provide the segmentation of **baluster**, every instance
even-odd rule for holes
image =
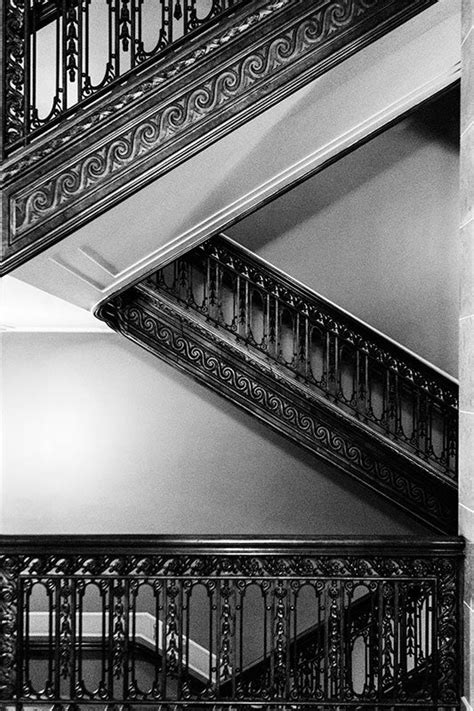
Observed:
[[[287,656],[286,652],[288,631],[287,633],[287,590],[284,581],[280,580],[275,583],[273,594],[273,608],[272,648],[272,656],[274,661],[273,680],[272,686],[274,698],[284,698],[286,690],[287,670]]]
[[[18,582],[18,613],[17,648],[17,671],[14,690],[13,691],[18,697],[22,696],[29,685],[29,667],[30,645],[29,632],[30,610],[31,581],[25,581],[20,578]]]
[[[455,409],[447,406],[446,414],[448,434],[448,442],[447,468],[448,472],[455,473],[457,464],[458,415]]]
[[[329,390],[337,399],[340,389],[340,378],[339,355],[339,340],[336,333],[330,333],[329,374],[328,382],[329,386]]]
[[[292,311],[292,338],[293,342],[292,346],[293,354],[292,358],[291,367],[297,372],[298,372],[300,361],[300,313],[296,310]]]
[[[206,587],[209,600],[209,620],[208,639],[209,651],[208,674],[208,679],[209,679],[206,691],[206,698],[215,698],[215,682],[217,671],[213,664],[213,655],[216,654],[216,659],[218,660],[219,651],[217,648],[214,653],[214,640],[215,636],[214,621],[214,617],[217,606],[215,602],[215,597],[216,585],[214,581],[208,581]]]
[[[393,665],[394,649],[392,623],[393,621],[393,590],[390,583],[386,582],[382,584],[382,603],[383,607],[382,628],[382,655],[381,662],[382,666],[381,673],[381,686],[382,696],[385,691],[393,688],[394,675],[393,674]]]
[[[236,699],[242,699],[244,692],[241,676],[243,669],[243,652],[244,630],[244,602],[247,587],[245,581],[237,581],[238,591],[238,601],[236,605],[236,622],[238,619],[238,635],[235,633],[234,646],[233,675],[232,690],[232,697]]]
[[[250,338],[250,323],[251,315],[250,288],[249,279],[245,275],[245,301],[244,312],[245,316],[244,329],[244,336],[246,341],[248,342]]]
[[[336,580],[331,580],[327,590],[327,599],[326,614],[328,618],[328,625],[327,629],[328,639],[327,661],[329,678],[328,688],[329,698],[333,699],[338,697],[340,692],[340,674],[342,666],[342,662],[340,654],[341,636],[341,591],[339,582]]]
[[[120,76],[120,17],[119,4],[122,0],[107,0],[109,1],[112,15],[112,25],[113,49],[112,55],[113,61],[113,78]]]
[[[159,580],[155,580],[153,584],[153,589],[155,621],[155,628],[154,651],[155,657],[154,674],[154,678],[152,686],[152,697],[156,699],[164,698],[163,694],[163,690],[165,683],[166,666],[165,643],[165,626],[162,621],[162,617],[164,606],[161,599],[162,591],[165,590],[165,585]],[[161,655],[162,663],[161,669],[162,673],[161,685],[159,675],[160,669],[158,661]]]
[[[167,35],[167,44],[172,44],[174,35],[173,30],[173,10],[172,6],[173,4],[173,0],[162,0],[163,6],[163,26]]]
[[[23,78],[24,82],[23,91],[23,105],[22,109],[24,124],[24,145],[27,145],[32,123],[35,119],[37,102],[37,81],[36,70],[38,62],[37,51],[37,19],[41,8],[37,5],[37,0],[26,0],[25,6],[24,25],[24,34],[23,41],[24,55]],[[59,51],[59,45],[56,48],[56,55]]]
[[[71,683],[73,679],[73,660],[72,656],[73,636],[72,623],[73,615],[72,591],[71,586],[73,582],[68,579],[64,579],[60,582],[59,597],[59,608],[58,612],[59,622],[59,638],[57,641],[59,648],[59,678],[67,679],[69,678]]]
[[[51,609],[53,621],[53,626],[54,630],[52,635],[53,641],[53,659],[54,657],[52,672],[52,686],[53,694],[56,699],[60,698],[61,688],[60,690],[61,658],[60,656],[61,650],[60,640],[61,636],[61,581],[58,579],[50,579],[48,582],[48,587],[51,591]]]
[[[234,634],[233,627],[233,617],[231,603],[233,592],[228,579],[220,582],[219,593],[217,597],[217,614],[218,626],[217,631],[218,635],[217,648],[218,653],[216,675],[216,692],[217,698],[220,698],[220,692],[221,680],[224,682],[231,678],[231,668],[232,642]]]
[[[426,409],[426,426],[425,449],[425,455],[427,459],[432,458],[434,454],[432,438],[433,418],[433,402],[431,397],[428,393],[425,395]]]
[[[92,84],[90,74],[89,60],[90,54],[90,34],[89,11],[90,0],[85,0],[83,4],[83,11],[84,15],[83,24],[83,32],[84,36],[83,43],[84,51],[82,65],[81,63],[82,71],[82,90],[84,98],[88,96],[92,89]],[[106,73],[108,69],[106,66]],[[109,58],[110,56],[110,50],[109,52]]]
[[[191,694],[189,683],[190,653],[190,602],[193,586],[190,580],[184,582],[182,604],[182,628],[184,631],[184,646],[182,658],[182,698],[190,698]]]

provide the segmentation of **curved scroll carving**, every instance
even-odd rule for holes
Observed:
[[[435,0],[400,1],[370,0],[337,0],[321,3],[275,0],[246,15],[242,8],[215,40],[207,40],[162,68],[147,70],[147,79],[130,77],[130,85],[98,109],[91,109],[64,128],[59,127],[37,151],[33,146],[8,165],[5,176],[10,216],[10,234],[6,236],[3,261],[7,269],[77,228],[79,222],[123,199],[127,186],[133,179],[133,189],[154,179],[271,104],[366,44],[385,30],[399,24]],[[105,137],[109,123],[114,123],[110,138]],[[174,81],[184,72],[187,81]],[[80,159],[76,143],[81,139]]]
[[[392,446],[386,451],[381,447],[370,443],[370,431],[354,431],[354,425],[341,415],[327,402],[311,399],[307,393],[301,392],[297,383],[287,378],[270,364],[255,360],[249,352],[234,346],[220,337],[218,332],[192,318],[177,306],[156,295],[147,302],[146,296],[137,289],[133,289],[110,302],[97,314],[105,319],[111,326],[150,350],[173,363],[178,363],[200,380],[248,411],[257,413],[270,425],[319,455],[341,467],[437,529],[452,531],[456,520],[456,505],[454,492],[421,475],[420,468],[395,454]]]

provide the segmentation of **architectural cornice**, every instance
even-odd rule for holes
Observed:
[[[182,47],[179,52],[128,78],[125,85],[107,104],[79,110],[78,116],[50,133],[47,140],[24,149],[4,165],[3,209],[4,235],[1,274],[6,273],[183,161],[413,15],[432,4],[435,0],[336,0],[315,3],[309,0],[277,0],[273,2],[252,3],[252,13],[245,6],[230,17],[218,38],[210,38],[207,33],[190,48]]]

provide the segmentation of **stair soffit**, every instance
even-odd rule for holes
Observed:
[[[191,132],[187,123],[183,123],[183,132],[186,136],[185,144],[189,139],[195,142],[191,148],[175,143],[176,137],[172,137],[173,150],[179,149],[178,154],[158,154],[154,149],[154,167],[143,162],[150,160],[150,155],[145,155],[150,147],[140,146],[140,169],[134,164],[132,159],[118,171],[110,171],[104,163],[97,172],[97,176],[93,176],[93,186],[90,185],[91,176],[87,177],[88,185],[86,193],[76,185],[66,191],[61,188],[67,180],[68,170],[77,177],[77,171],[94,156],[99,164],[112,145],[103,130],[95,128],[93,134],[81,133],[81,148],[84,147],[77,160],[77,147],[74,142],[74,132],[81,130],[81,122],[71,123],[73,135],[65,150],[61,145],[61,161],[58,167],[56,156],[41,158],[41,150],[46,150],[45,145],[36,155],[38,160],[31,163],[33,169],[18,178],[11,177],[12,182],[5,187],[4,194],[7,209],[15,207],[17,216],[21,220],[23,215],[27,215],[22,227],[13,220],[13,229],[17,233],[9,235],[7,248],[12,250],[11,256],[5,261],[4,269],[11,268],[41,249],[58,240],[67,232],[72,232],[102,211],[109,208],[111,203],[121,201],[130,193],[137,190],[143,185],[169,170],[175,165],[190,157],[191,153],[202,150],[204,145],[212,142],[244,121],[249,121],[255,114],[310,80],[327,68],[328,63],[333,64],[370,41],[384,30],[388,27],[369,28],[368,33],[361,37],[355,37],[349,47],[341,45],[347,39],[345,35],[348,31],[347,24],[342,27],[337,27],[331,38],[331,50],[335,48],[336,54],[328,59],[327,55],[329,51],[327,46],[295,46],[292,58],[293,65],[279,67],[281,75],[279,79],[281,86],[275,92],[275,77],[264,75],[263,80],[267,90],[271,80],[273,92],[271,96],[265,96],[263,88],[259,87],[257,104],[253,104],[256,94],[249,95],[249,87],[245,88],[244,95],[236,95],[230,98],[230,113],[228,117],[220,115],[218,124],[215,116],[203,115],[203,129],[206,129],[206,139],[202,134],[199,122],[193,120]],[[156,114],[156,98],[163,95],[156,93],[156,86],[153,92],[142,101],[132,103],[129,110],[132,118],[122,112],[113,119],[114,132],[112,139],[118,146],[124,137],[128,127],[133,126],[133,131],[142,131],[146,121],[152,121],[152,114],[156,117],[161,109]],[[88,266],[96,275],[92,279],[93,288],[109,288],[103,283],[109,280],[114,282],[123,277],[124,271],[128,272],[138,264],[150,259],[150,252],[145,249],[138,260],[136,254],[130,259],[125,271],[122,264],[115,269],[113,263],[106,258],[98,260],[100,266],[88,264],[85,268],[75,268],[74,259],[72,265],[76,275],[75,281],[83,275],[88,280]],[[274,29],[267,18],[265,27],[270,28],[269,36],[257,46],[255,41],[248,46],[241,40],[228,43],[225,49],[226,54],[219,55],[222,60],[228,59],[227,65],[218,65],[221,71],[229,71],[231,66],[228,62],[241,63],[248,62],[250,54],[260,51],[270,51],[270,47],[278,43],[278,36],[282,31]],[[277,7],[276,14],[279,23],[283,22],[283,26],[288,33],[295,33],[298,26],[300,33],[303,27],[310,27],[315,17],[311,18],[311,8],[306,7],[303,2],[299,8],[300,15],[296,19],[285,10],[285,2],[272,4]],[[308,166],[308,155],[303,153],[302,158],[291,166],[290,173],[282,179],[281,173],[277,178],[278,186],[268,184],[268,178],[264,197],[271,191],[281,188],[282,181],[288,183],[295,179],[295,164],[300,175],[314,168],[315,156],[311,155]],[[435,22],[439,21],[440,16],[446,15],[446,8],[443,7],[433,15],[431,11],[437,9],[437,4],[397,30],[396,32],[429,13],[431,20],[423,19],[422,27],[426,28],[436,17]],[[404,12],[411,15],[430,2],[421,2],[415,6],[412,2],[401,11],[401,15],[397,15],[396,22],[401,21]],[[453,80],[453,62],[450,60],[450,76],[440,79],[440,71],[436,71],[438,83]],[[8,184],[8,175],[15,171],[15,160],[11,159],[5,166]],[[153,84],[153,77],[141,76],[141,86]],[[59,258],[60,270],[68,267],[72,260]],[[122,96],[117,99],[118,103],[122,104],[127,92],[131,94],[127,86]],[[249,208],[248,196],[245,205],[239,204],[239,212]],[[252,196],[254,204],[263,198],[259,193]],[[23,156],[16,167],[23,163],[22,171],[26,169],[25,157]],[[424,85],[424,93],[433,91],[433,87],[428,88],[425,80]],[[174,82],[174,90],[181,88],[182,82]],[[389,17],[385,24],[395,24],[395,19]],[[355,12],[358,3],[354,0],[351,11]],[[192,90],[199,94],[200,88],[194,84]],[[320,162],[328,157],[326,146],[325,156],[319,156]],[[166,141],[162,149],[167,151],[170,147]],[[194,76],[192,72],[187,75],[191,81]],[[378,115],[378,122],[387,119]],[[357,140],[361,136],[353,136],[352,141]],[[376,5],[375,10],[376,14],[381,10]],[[60,203],[56,204],[60,190]],[[447,46],[445,41],[437,46]],[[84,261],[83,253],[78,260]],[[123,167],[125,177],[120,175]],[[420,26],[415,33],[420,35]],[[100,249],[95,249],[95,253],[100,254]],[[262,3],[260,9],[268,7]],[[255,37],[255,26],[251,32]],[[115,197],[111,196],[110,191],[114,191]],[[346,135],[346,142],[352,140]],[[333,146],[333,152],[340,149]],[[405,104],[408,97],[404,94]],[[85,122],[91,117],[86,115]],[[399,3],[396,12],[400,12]],[[213,74],[213,80],[219,79]],[[238,102],[234,107],[231,102]],[[234,111],[241,111],[237,116]],[[240,137],[245,136],[245,130]],[[105,186],[106,181],[111,186]],[[43,204],[37,209],[43,199]],[[226,214],[228,222],[230,216]],[[133,260],[133,267],[129,262]],[[339,37],[338,32],[343,32]],[[108,265],[113,267],[108,270]]]

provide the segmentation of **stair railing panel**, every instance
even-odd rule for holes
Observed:
[[[8,154],[29,142],[52,127],[61,119],[67,117],[74,108],[106,91],[131,71],[173,47],[185,37],[207,26],[233,7],[250,0],[5,0],[5,82],[3,128],[4,153]]]
[[[159,271],[145,282],[149,287],[165,293],[221,330],[230,334],[240,343],[274,363],[300,383],[398,444],[406,451],[430,465],[436,473],[451,480],[457,479],[457,387],[455,383],[329,302],[282,276],[221,236],[210,240]]]
[[[126,704],[128,708],[228,708],[235,707],[340,709],[442,709],[452,711],[460,706],[459,574],[463,543],[458,539],[373,539],[344,541],[332,539],[251,539],[100,537],[50,537],[24,538],[19,543],[5,537],[2,542],[0,603],[1,643],[0,693],[3,704],[17,707],[92,708]]]

